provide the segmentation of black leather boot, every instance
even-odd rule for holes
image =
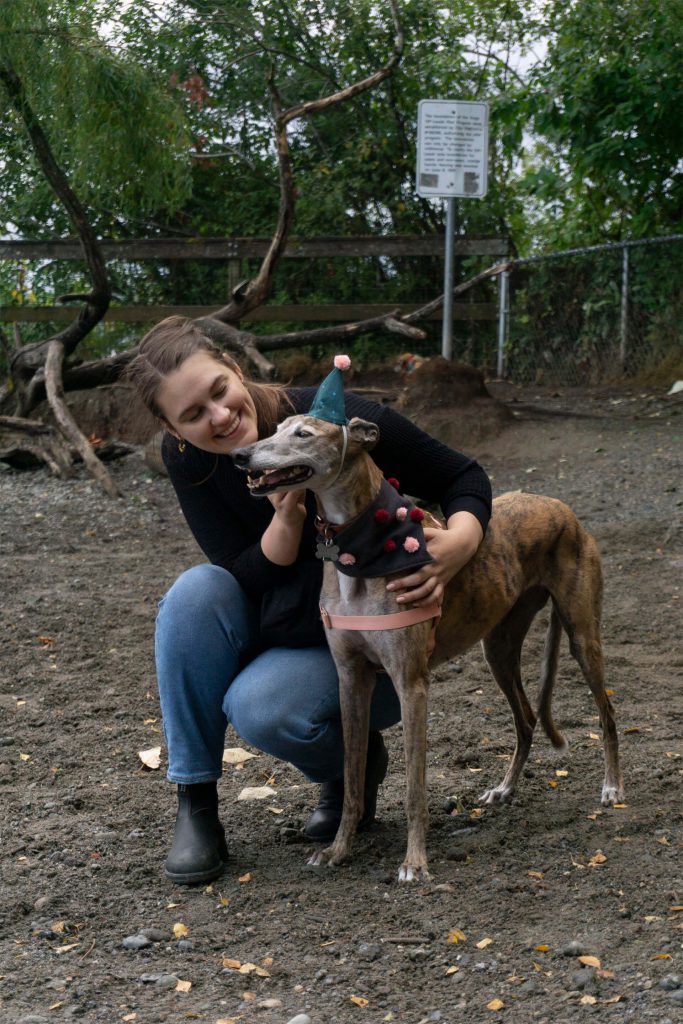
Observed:
[[[334,838],[341,820],[344,795],[344,778],[333,780],[322,785],[318,804],[306,823],[304,833],[307,838],[317,841],[328,841]],[[358,826],[359,832],[371,825],[375,821],[378,788],[386,776],[388,765],[388,755],[381,732],[370,732],[369,737],[364,792],[364,811]]]
[[[218,817],[217,782],[212,782],[178,786],[178,809],[172,846],[165,864],[165,875],[177,884],[196,884],[210,881],[221,875],[228,860],[228,851],[223,827]]]

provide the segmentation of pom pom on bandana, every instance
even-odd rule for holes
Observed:
[[[343,565],[354,565],[356,562],[356,557],[349,553],[342,553],[339,558],[339,562]]]
[[[375,522],[379,524],[383,524],[389,521],[389,514],[386,509],[380,508],[375,511],[374,516]]]
[[[402,506],[397,509],[395,513],[395,518],[400,522],[404,522],[408,515],[408,509]]]
[[[400,485],[398,480],[397,479],[393,477],[389,477],[388,479],[387,477],[387,482],[397,490],[401,489],[400,488]]]
[[[391,553],[396,550],[397,545],[393,539],[388,539],[383,546],[384,553]]]
[[[420,509],[415,507],[410,510],[410,517],[411,521],[416,522],[422,522],[424,519],[424,512]]]
[[[345,371],[349,369],[351,364],[350,356],[343,354],[339,354],[334,357],[334,367],[342,371]]]
[[[407,537],[403,544],[403,547],[407,553],[414,553],[419,550],[420,545],[418,540],[413,537]]]

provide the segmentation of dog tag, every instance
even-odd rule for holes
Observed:
[[[323,560],[328,560],[335,562],[338,560],[340,551],[339,546],[331,541],[319,541],[317,542],[316,557]]]

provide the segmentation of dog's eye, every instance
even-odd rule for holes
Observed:
[[[313,436],[313,432],[304,428],[300,428],[295,432],[295,436],[302,438],[306,438],[312,436]]]

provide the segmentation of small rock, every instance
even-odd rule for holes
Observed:
[[[184,939],[180,939],[177,943],[177,950],[184,952],[191,952],[194,948],[194,944],[192,940]]]
[[[683,1005],[683,987],[673,992],[671,996],[671,1000],[675,1003],[679,1005]]]
[[[592,968],[587,967],[571,973],[570,982],[572,988],[579,990],[585,989],[588,986],[592,985],[595,979],[595,975]]]
[[[357,950],[357,956],[362,959],[370,961],[377,960],[380,956],[382,951],[380,946],[376,944],[366,943],[361,943]]]
[[[312,1020],[308,1015],[304,1013],[300,1013],[295,1016],[288,1021],[287,1024],[312,1024]]]
[[[161,975],[157,973],[146,973],[141,975],[139,980],[144,984],[150,984],[155,983],[160,979]]]
[[[464,862],[467,860],[468,854],[466,850],[456,847],[451,847],[446,852],[445,856],[447,860],[455,862]]]
[[[161,974],[157,979],[155,983],[155,987],[165,990],[173,990],[177,987],[178,980],[177,976],[170,974]]]
[[[538,983],[533,979],[529,979],[522,983],[516,990],[520,997],[527,997],[536,994],[538,990]]]
[[[657,987],[667,991],[671,991],[682,988],[683,983],[680,976],[676,975],[665,975],[659,982]]]
[[[269,1010],[278,1009],[282,1008],[282,1001],[276,998],[268,998],[258,1003],[257,1007],[261,1009],[265,1009]]]
[[[17,1024],[48,1024],[47,1018],[38,1014],[29,1013],[17,1019]]]
[[[416,962],[430,958],[430,952],[422,946],[410,948],[408,955],[411,961]]]
[[[129,936],[123,939],[122,944],[125,949],[136,951],[146,948],[152,945],[152,943],[148,938],[141,934],[136,934],[138,935]]]
[[[139,934],[154,943],[158,943],[167,941],[171,938],[171,934],[166,930],[154,927],[147,927],[142,929]]]
[[[34,904],[34,909],[37,910],[43,909],[45,907],[51,902],[51,896],[42,896],[37,899]]]
[[[572,940],[563,947],[561,951],[562,955],[568,957],[576,957],[586,954],[586,949],[584,945],[577,940]]]
[[[15,744],[15,738],[8,736],[0,737],[0,747],[7,747],[11,746]]]

